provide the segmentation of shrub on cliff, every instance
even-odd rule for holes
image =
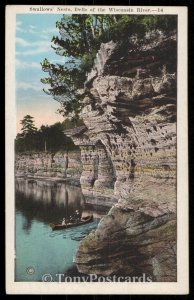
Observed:
[[[61,20],[56,23],[56,26],[59,30],[60,37],[54,36],[52,40],[52,47],[58,55],[67,57],[66,65],[54,64],[51,63],[45,58],[41,64],[43,71],[48,73],[49,77],[40,79],[42,83],[50,85],[50,87],[47,91],[42,89],[47,93],[53,96],[61,105],[59,112],[63,115],[74,119],[78,118],[81,107],[79,96],[77,92],[78,89],[83,88],[86,77],[86,73],[90,71],[93,65],[96,54],[99,49],[102,42],[105,43],[111,40],[116,41],[121,44],[125,44],[128,43],[130,37],[135,34],[142,37],[146,31],[159,29],[163,31],[170,31],[175,29],[177,25],[177,16],[162,15],[81,15],[64,15]]]

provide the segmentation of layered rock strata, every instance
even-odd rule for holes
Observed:
[[[75,144],[80,147],[83,170],[81,177],[81,185],[84,193],[94,196],[101,191],[118,199],[118,203],[100,223],[97,230],[82,241],[76,256],[76,261],[79,271],[86,273],[107,274],[124,273],[140,273],[145,271],[152,275],[154,281],[176,281],[176,143],[176,44],[176,32],[165,34],[159,31],[149,33],[143,38],[131,37],[125,45],[111,42],[102,44],[96,59],[96,63],[85,84],[85,90],[83,96],[83,107],[81,113],[85,126],[69,133]]]
[[[71,152],[67,153],[65,152],[49,153],[39,152],[41,153],[21,154],[17,154],[15,161],[15,173],[16,177],[22,176],[46,178],[49,177],[57,178],[61,179],[70,177],[79,179],[82,171],[82,164],[81,159],[80,152]]]

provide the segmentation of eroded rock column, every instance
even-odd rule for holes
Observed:
[[[96,147],[98,158],[98,175],[97,179],[94,184],[95,187],[98,188],[113,188],[114,183],[115,179],[114,171],[112,163],[110,158],[108,155],[104,145],[99,141],[96,145]]]
[[[83,189],[92,188],[97,177],[97,170],[98,158],[96,150],[94,145],[82,145],[81,147],[80,145],[81,153],[81,160],[83,165],[83,169],[80,180],[81,185]]]

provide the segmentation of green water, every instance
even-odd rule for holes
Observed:
[[[65,216],[67,216],[77,209],[82,213],[84,212],[84,200],[80,189],[71,187],[63,183],[56,184],[50,184],[42,182],[25,180],[20,179],[16,184],[16,256],[15,281],[42,281],[43,274],[51,274],[55,279],[55,274],[68,274],[68,271],[75,267],[73,260],[80,241],[84,237],[92,230],[96,228],[99,220],[95,219],[93,222],[77,227],[53,232],[48,223],[55,221],[58,222]],[[29,273],[29,267],[33,271]]]

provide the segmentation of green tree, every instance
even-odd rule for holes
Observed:
[[[165,31],[169,31],[175,29],[177,25],[177,16],[125,15],[75,15],[63,15],[60,21],[56,22],[56,26],[59,31],[59,36],[53,36],[51,48],[52,47],[58,55],[67,57],[65,65],[55,64],[51,63],[45,58],[41,64],[43,71],[48,73],[49,76],[41,79],[41,82],[50,86],[47,91],[43,89],[46,93],[50,95],[62,105],[58,112],[65,116],[70,117],[74,114],[74,118],[78,118],[81,107],[80,97],[77,92],[78,89],[83,88],[86,77],[86,73],[90,71],[101,43],[105,43],[111,40],[115,41],[127,51],[127,46],[130,42],[130,37],[135,34],[142,37],[146,31],[159,29]]]
[[[22,129],[21,129],[23,137],[24,136],[25,136],[29,134],[34,134],[37,130],[37,129],[34,125],[34,121],[33,119],[35,118],[31,117],[33,116],[27,115],[21,120],[20,124],[22,125]]]
[[[61,109],[58,111],[65,116],[69,116],[73,113],[74,118],[78,118],[81,106],[79,101],[79,97],[76,91],[80,88],[83,88],[83,84],[86,78],[86,73],[90,70],[97,52],[103,39],[103,35],[109,26],[115,22],[116,18],[115,16],[97,15],[74,15],[70,16],[64,15],[60,21],[56,22],[56,26],[59,30],[60,38],[55,36],[52,39],[52,48],[55,50],[56,54],[67,57],[65,65],[55,64],[50,63],[46,57],[41,64],[43,71],[48,73],[50,77],[42,78],[41,82],[51,86],[48,90],[43,89],[46,93],[50,95],[61,104]]]
[[[78,147],[75,146],[72,140],[63,133],[63,132],[67,127],[69,128],[73,125],[68,123],[68,124],[58,122],[54,124],[49,126],[47,125],[42,125],[39,130],[30,129],[24,136],[24,132],[17,134],[15,142],[15,147],[16,153],[29,152],[37,152],[41,151],[54,152],[67,150],[76,150]],[[75,124],[80,124],[79,122]]]
[[[61,123],[59,122],[56,123],[50,126],[47,125],[47,126],[42,125],[39,130],[42,143],[42,147],[41,148],[45,150],[45,144],[46,146],[46,150],[49,151],[53,151],[66,150],[69,140],[68,141],[63,132],[63,128]]]
[[[21,120],[20,124],[22,125],[21,131],[22,132],[17,135],[15,145],[16,152],[20,152],[31,151],[35,150],[37,148],[38,138],[38,134],[37,129],[34,124],[34,119],[32,116],[28,115],[27,115]]]

